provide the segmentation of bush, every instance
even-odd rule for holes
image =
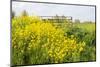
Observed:
[[[78,42],[77,44],[77,40],[74,36],[73,38],[74,35],[71,35],[71,38],[70,38],[66,36],[65,37],[65,32],[61,29],[63,28],[58,28],[52,24],[48,21],[49,22],[44,22],[40,19],[37,17],[21,16],[23,17],[16,17],[12,19],[12,63],[13,65],[17,65],[34,64],[39,64],[52,63],[56,63],[71,62],[82,61],[80,60],[81,54],[81,53],[84,49],[86,45],[85,46],[85,42]]]
[[[76,39],[77,43],[80,42],[85,42],[86,46],[85,45],[84,51],[82,51],[80,55],[81,55],[81,60],[79,61],[95,61],[96,59],[96,35],[94,29],[93,31],[89,31],[84,28],[82,28],[75,26],[70,27],[67,31],[65,30],[67,35],[65,36],[69,36],[67,37],[71,38],[71,34],[72,36],[73,34]]]

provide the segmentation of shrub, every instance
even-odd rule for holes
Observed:
[[[63,28],[58,28],[53,25],[54,24],[49,23],[49,21],[46,23],[42,21],[42,20],[37,17],[21,16],[23,17],[17,17],[12,19],[12,64],[15,65],[19,65],[23,64],[21,65],[30,64],[37,64],[52,63],[56,63],[71,62],[80,61],[81,52],[83,51],[86,45],[85,46],[85,42],[81,42],[77,43],[75,37],[72,37],[75,35],[71,35],[71,38],[70,38],[66,36],[65,35],[64,37],[65,33],[62,29]]]

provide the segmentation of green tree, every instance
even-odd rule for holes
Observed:
[[[22,16],[28,16],[28,13],[25,9],[22,13]]]
[[[12,12],[12,18],[16,17],[15,16],[15,12],[13,10]]]
[[[79,19],[75,19],[75,23],[80,23],[80,20]]]

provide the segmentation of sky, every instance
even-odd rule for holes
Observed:
[[[30,16],[31,15],[44,16],[53,16],[57,15],[60,16],[64,15],[65,16],[69,16],[73,17],[73,20],[78,19],[81,21],[93,21],[94,23],[95,19],[95,7],[93,6],[83,6],[69,5],[55,4],[40,3],[35,3],[31,2],[33,3],[29,2],[17,2],[13,1],[12,4],[12,9],[15,13],[17,16],[21,14],[23,10],[26,10]]]

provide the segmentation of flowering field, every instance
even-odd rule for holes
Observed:
[[[96,52],[95,45],[96,47],[95,27],[95,23],[80,23],[76,24],[67,20],[65,20],[61,23],[54,23],[58,21],[48,21],[50,20],[43,21],[40,17],[34,16],[20,16],[12,18],[12,65],[19,65],[36,64],[44,64],[61,63],[73,62],[88,61],[95,61],[96,59]]]

